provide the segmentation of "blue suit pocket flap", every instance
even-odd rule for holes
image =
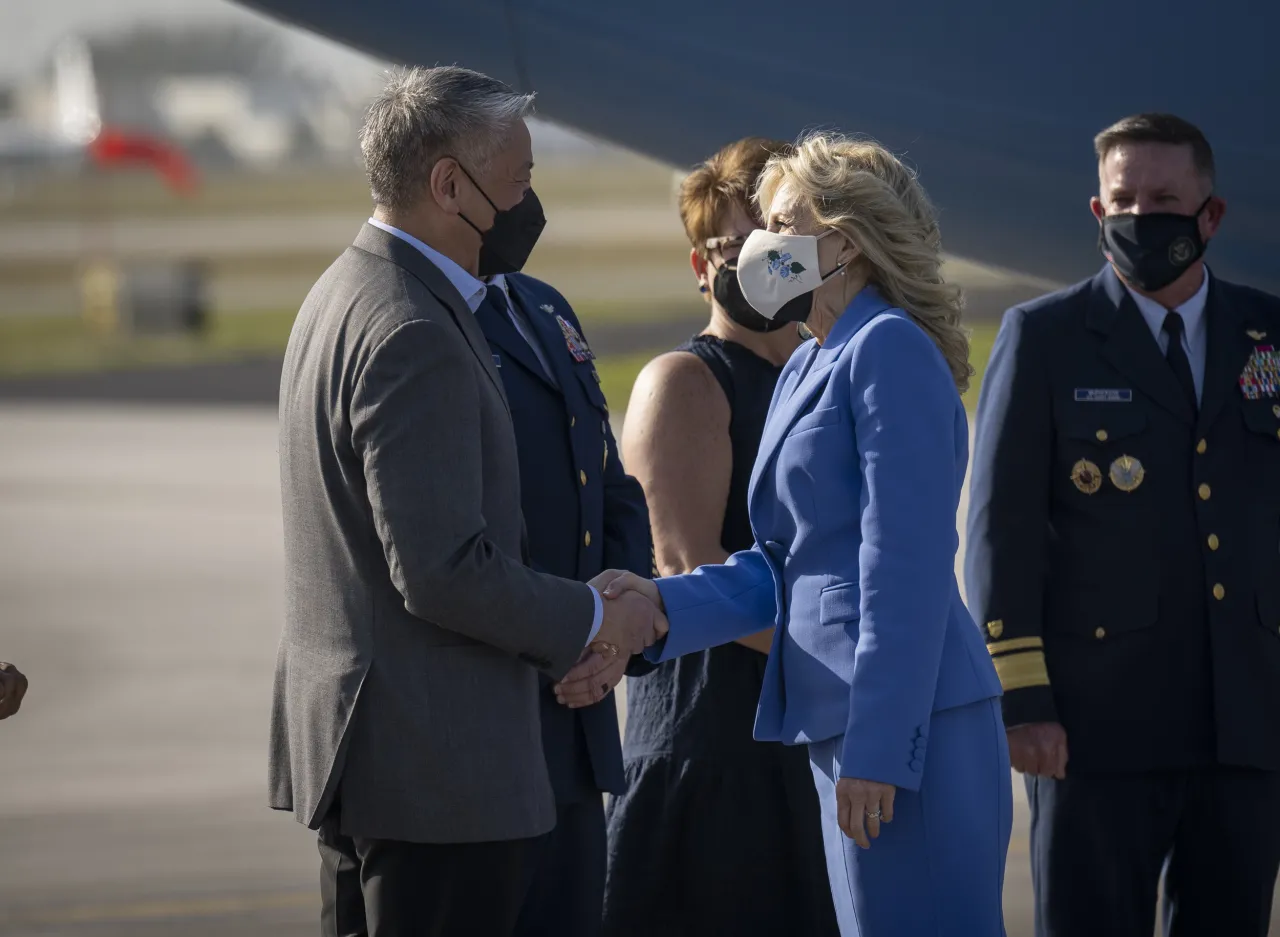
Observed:
[[[822,589],[819,598],[819,618],[821,624],[838,624],[860,619],[860,589],[855,583],[839,583]]]
[[[828,407],[814,410],[797,419],[786,435],[790,436],[823,426],[838,424],[840,420],[840,411],[838,407]]]

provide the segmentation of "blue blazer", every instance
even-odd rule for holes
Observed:
[[[968,456],[967,418],[949,370],[934,342],[906,315],[869,287],[856,296],[821,347],[811,340],[798,348],[778,379],[749,488],[749,513],[757,544],[719,564],[658,581],[671,625],[667,637],[646,653],[658,661],[734,640],[772,625],[776,627],[755,724],[755,738],[800,745],[843,736],[842,775],[919,790],[932,712],[999,696],[1002,691],[982,637],[961,600],[953,566],[958,541],[956,514]]]
[[[521,273],[506,276],[512,301],[519,305],[553,373],[550,381],[528,343],[505,316],[477,315],[509,399],[520,459],[521,499],[527,534],[528,561],[536,570],[585,582],[607,568],[626,569],[648,577],[651,570],[651,544],[647,511],[642,488],[622,467],[609,421],[609,410],[578,319],[566,299],[548,284]],[[625,789],[617,716],[613,694],[593,706],[573,711],[556,702],[549,680],[544,677],[541,710],[544,747],[553,787],[560,804],[605,792],[620,793]],[[562,319],[574,337],[560,324]]]

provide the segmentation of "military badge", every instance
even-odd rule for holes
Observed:
[[[556,320],[560,327],[569,351],[576,362],[581,363],[594,360],[595,356],[580,333],[566,320],[561,316],[557,315]]]
[[[1115,487],[1124,492],[1132,492],[1140,486],[1145,476],[1145,470],[1140,461],[1127,455],[1122,455],[1110,465],[1109,476]]]
[[[1260,345],[1256,345],[1239,378],[1239,382],[1244,398],[1251,400],[1280,396],[1280,355],[1272,345]]]
[[[555,312],[554,306],[550,304],[541,304],[539,307],[540,310],[548,314],[554,314]]]
[[[1246,330],[1246,335],[1254,341],[1261,341],[1266,338],[1267,333],[1263,331],[1251,330]]]
[[[1082,459],[1074,465],[1071,474],[1071,479],[1077,488],[1083,493],[1091,495],[1097,492],[1101,488],[1102,478],[1098,466],[1087,460]]]

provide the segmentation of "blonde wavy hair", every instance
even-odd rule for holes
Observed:
[[[831,132],[815,132],[800,139],[791,152],[773,156],[766,164],[757,185],[755,200],[763,218],[779,187],[788,182],[820,226],[839,231],[861,251],[853,265],[891,303],[905,311],[928,334],[943,354],[959,392],[966,391],[974,371],[969,362],[970,345],[968,332],[961,324],[964,302],[960,287],[946,283],[941,273],[941,236],[933,209],[914,172],[883,147],[874,142]]]

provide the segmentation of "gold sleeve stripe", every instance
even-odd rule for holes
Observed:
[[[987,643],[988,652],[994,655],[1017,651],[1030,650],[1037,650],[1043,648],[1043,640],[1038,637],[1025,637]]]
[[[1025,688],[1050,685],[1043,651],[1026,651],[994,658],[993,660],[1001,685],[1006,692]]]

